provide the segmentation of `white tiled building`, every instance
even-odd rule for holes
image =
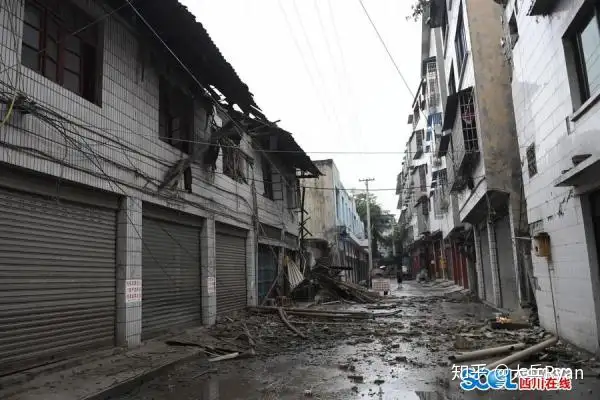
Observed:
[[[290,135],[263,119],[247,88],[213,43],[204,29],[177,0],[133,2],[139,11],[189,69],[185,71],[165,49],[127,3],[95,0],[13,0],[0,3],[0,248],[0,325],[3,331],[0,346],[0,374],[34,366],[51,359],[55,361],[86,349],[117,345],[133,346],[165,329],[214,323],[216,316],[257,302],[264,276],[270,277],[285,253],[298,247],[298,170],[318,176],[319,172]],[[252,127],[253,137],[232,127],[231,116],[239,127]],[[258,150],[291,151],[284,156]],[[232,110],[236,104],[247,116]]]
[[[444,110],[443,133],[437,153],[445,153],[449,188],[457,197],[458,223],[467,230],[465,234],[474,240],[474,251],[469,250],[469,258],[475,261],[477,293],[485,301],[500,308],[515,309],[521,305],[523,288],[520,284],[524,267],[517,238],[526,218],[522,214],[524,201],[521,194],[521,172],[511,99],[509,78],[510,70],[504,63],[500,47],[503,32],[498,23],[502,15],[502,7],[492,1],[432,0],[431,24],[442,28],[444,63],[448,93]]]
[[[549,1],[531,0],[507,0],[502,23],[505,31],[504,50],[506,63],[512,66],[512,92],[520,153],[523,160],[522,170],[531,236],[539,238],[533,241],[533,278],[540,320],[543,327],[551,331],[558,331],[559,337],[596,353],[599,349],[600,297],[600,268],[598,258],[598,249],[600,205],[598,190],[600,186],[600,140],[598,134],[600,123],[600,30],[598,2],[578,0]],[[544,236],[549,239],[550,249],[549,256],[536,256],[543,248]]]

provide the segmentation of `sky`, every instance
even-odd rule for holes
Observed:
[[[204,26],[217,46],[252,92],[257,103],[271,121],[280,120],[279,125],[293,134],[294,138],[313,160],[332,158],[337,166],[346,189],[364,189],[361,178],[375,178],[369,185],[384,208],[396,214],[397,194],[392,190],[396,185],[396,177],[401,168],[402,152],[410,134],[407,119],[419,80],[421,34],[420,23],[406,20],[412,0],[362,0],[410,88],[406,87],[369,22],[358,0],[181,0]],[[366,154],[370,152],[397,152],[397,154]],[[310,179],[303,183],[310,187]]]

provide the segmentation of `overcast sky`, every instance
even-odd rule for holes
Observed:
[[[412,97],[390,60],[364,13],[358,0],[179,0],[191,10],[207,30],[215,43],[253,93],[258,104],[271,121],[280,120],[280,126],[292,133],[297,141],[313,160],[334,158],[346,189],[365,188],[358,180],[367,177],[376,178],[370,185],[373,189],[395,189],[397,175],[400,170],[403,150],[410,131],[407,123]],[[406,19],[412,2],[405,0],[362,0],[414,93],[419,79],[420,24]],[[375,192],[384,208],[396,213],[397,196],[393,190]],[[399,154],[338,154],[326,152],[382,152],[397,151]]]

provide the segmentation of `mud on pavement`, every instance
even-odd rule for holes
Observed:
[[[456,399],[470,397],[459,391],[455,381],[451,381],[451,366],[447,357],[459,350],[478,349],[517,342],[536,343],[548,335],[537,327],[512,331],[491,329],[489,323],[495,311],[463,294],[456,292],[433,296],[417,294],[388,300],[386,304],[377,307],[402,311],[397,316],[372,319],[345,321],[289,316],[290,322],[308,338],[302,339],[286,328],[276,314],[242,313],[220,321],[207,332],[232,344],[245,331],[249,332],[256,345],[255,357],[210,363],[207,357],[200,357],[177,367],[119,398],[124,399],[190,399],[213,400],[260,399],[298,399],[307,398],[330,399],[374,398],[379,399]],[[537,356],[532,362],[548,362],[555,366],[584,365],[595,367],[595,360],[560,343],[553,348]],[[579,398],[597,398],[596,378],[591,377],[592,381],[583,383],[575,389]],[[321,308],[328,309],[379,312],[363,306],[337,305]],[[520,398],[510,392],[479,394],[495,398]],[[540,392],[541,398],[570,398],[574,393],[552,394]],[[189,333],[187,341],[203,340],[207,331],[201,330],[196,339]]]

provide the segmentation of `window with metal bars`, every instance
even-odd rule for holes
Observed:
[[[92,19],[76,6],[65,0],[28,0],[25,2],[21,59],[22,64],[86,99],[99,105],[101,101],[101,63],[100,28],[98,23],[91,24]]]
[[[526,154],[528,169],[529,176],[530,178],[536,175],[538,171],[537,168],[536,154],[535,147],[535,143],[534,143],[527,147]]]
[[[478,140],[476,116],[474,98],[472,90],[459,93],[459,102],[461,123],[464,142],[464,146],[466,153],[473,153],[478,151]]]
[[[440,97],[438,79],[437,69],[437,65],[435,61],[430,61],[432,62],[427,63],[426,69],[427,87],[427,102],[429,108],[434,108],[440,105]]]

